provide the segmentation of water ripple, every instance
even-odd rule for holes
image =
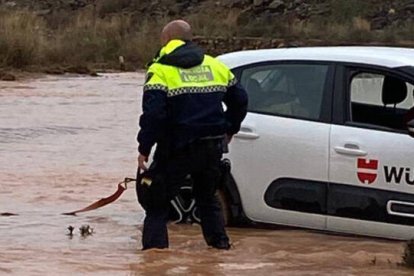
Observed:
[[[48,126],[44,127],[31,127],[9,128],[0,128],[0,143],[10,143],[17,142],[40,137],[48,135],[76,135],[83,131],[87,131],[96,130],[95,128],[89,128],[66,126]]]

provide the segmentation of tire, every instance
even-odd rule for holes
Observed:
[[[223,159],[223,172],[221,181],[216,193],[217,198],[221,206],[224,220],[226,226],[248,226],[252,224],[252,222],[245,214],[242,207],[240,195],[233,177],[230,172],[231,165],[229,159]],[[170,207],[170,212],[169,221],[176,223],[200,223],[200,220],[197,209],[195,205],[195,201],[191,194],[192,186],[192,181],[190,177],[187,177],[184,181],[179,193],[171,202]]]
[[[199,223],[200,221],[194,199],[192,196],[192,182],[190,178],[186,178],[183,184],[180,188],[179,192],[170,202],[169,220],[173,223],[178,223],[176,224],[182,223],[186,224]]]

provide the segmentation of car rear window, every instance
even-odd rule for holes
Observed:
[[[350,116],[349,121],[355,123],[360,123],[386,130],[393,131],[406,131],[408,122],[414,118],[414,85],[401,78],[385,74],[366,72],[359,72],[352,77],[350,85]]]
[[[352,80],[351,87],[351,100],[352,102],[368,104],[380,106],[384,106],[384,103],[382,97],[384,78],[385,76],[380,74],[364,73],[360,73],[355,76]],[[407,90],[408,90],[407,96],[404,100],[397,104],[398,107],[408,109],[413,106],[413,96],[414,86],[406,81]]]

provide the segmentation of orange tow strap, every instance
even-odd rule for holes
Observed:
[[[105,198],[103,198],[82,209],[71,212],[65,213],[62,214],[65,215],[75,215],[78,213],[85,212],[97,209],[104,206],[109,204],[117,200],[123,193],[127,188],[127,183],[132,182],[137,180],[130,178],[125,178],[122,182],[118,183],[118,187],[116,192],[110,196]]]

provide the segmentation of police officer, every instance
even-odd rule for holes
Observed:
[[[178,190],[179,185],[187,175],[191,175],[193,182],[193,193],[200,216],[203,235],[208,245],[220,249],[230,249],[230,243],[224,227],[223,213],[215,194],[220,176],[219,166],[223,151],[223,137],[229,142],[233,135],[239,131],[240,125],[246,114],[247,104],[247,95],[232,73],[224,64],[212,57],[204,54],[203,50],[191,42],[192,34],[190,25],[182,20],[175,20],[165,26],[161,35],[162,48],[149,66],[145,83],[142,103],[143,113],[140,119],[140,130],[138,134],[139,152],[138,165],[141,170],[147,170],[146,163],[153,147],[157,143],[154,160],[165,159],[162,163],[165,168],[166,182],[166,200],[160,192],[159,204],[146,209],[142,239],[143,249],[158,248],[168,248],[167,222],[168,218],[168,201]],[[222,103],[226,105],[225,112]]]

